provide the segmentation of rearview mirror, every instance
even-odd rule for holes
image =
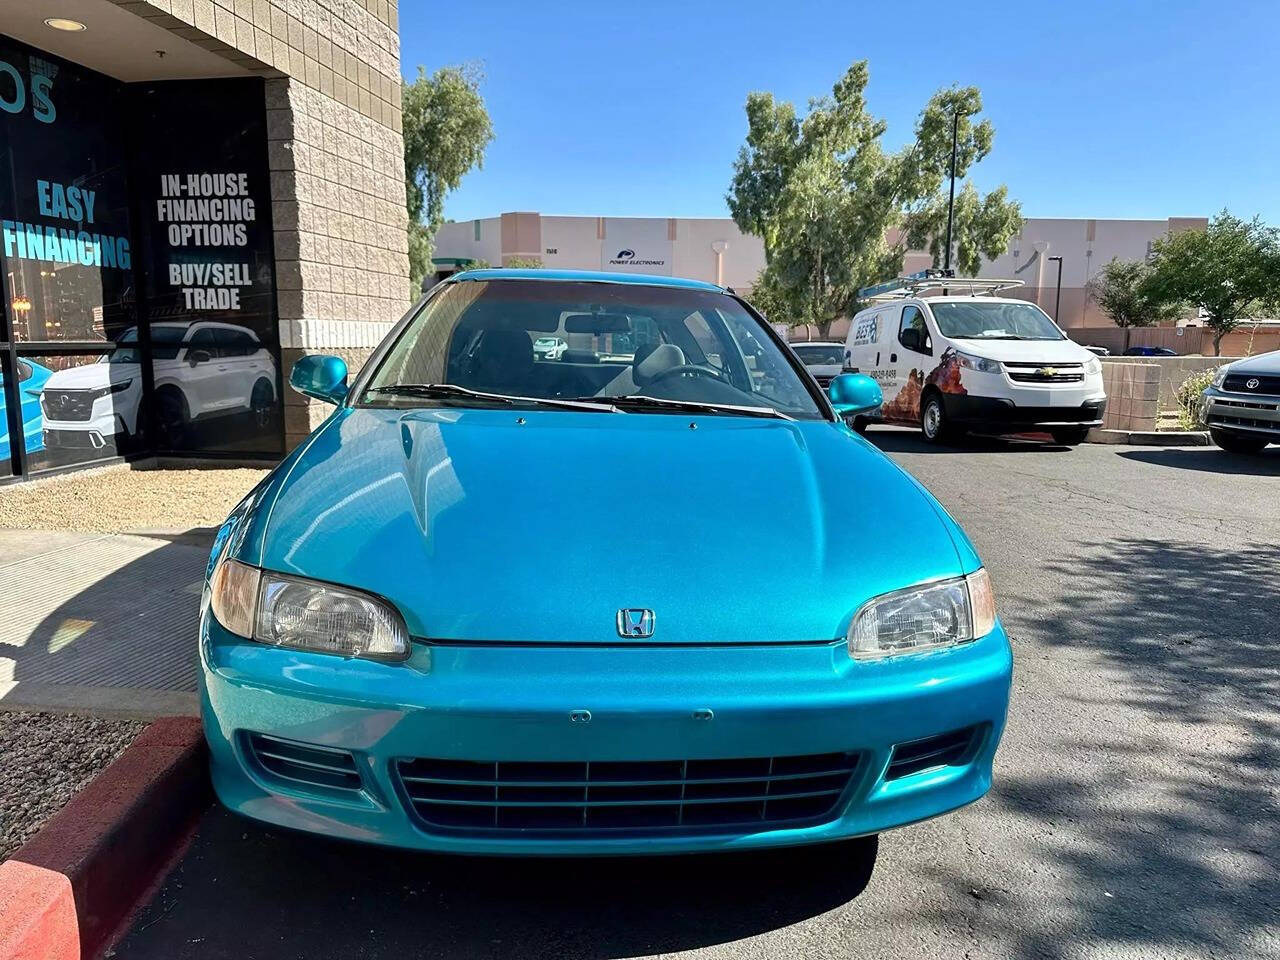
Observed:
[[[294,364],[290,376],[290,386],[296,391],[306,396],[337,405],[343,401],[348,392],[348,369],[344,360],[339,357],[328,355],[311,355],[302,357]]]
[[[853,415],[868,415],[877,412],[883,403],[883,395],[880,387],[873,379],[863,374],[841,374],[832,379],[827,390],[830,401],[837,414],[843,417]]]
[[[631,327],[629,318],[623,314],[593,313],[595,314],[576,314],[565,317],[564,328],[567,333],[591,334],[622,333],[630,332]]]

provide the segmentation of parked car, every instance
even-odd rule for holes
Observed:
[[[1107,357],[1111,356],[1111,351],[1105,347],[1094,345],[1084,345],[1085,349],[1099,357]]]
[[[535,359],[552,360],[561,359],[568,347],[567,342],[561,338],[552,336],[553,337],[540,337],[535,340],[533,347]]]
[[[1131,346],[1124,351],[1124,356],[1178,356],[1177,351],[1167,347],[1139,346]]]
[[[821,386],[826,387],[834,378],[842,372],[843,364],[844,344],[837,342],[799,342],[790,345],[806,368],[814,377]]]
[[[158,427],[161,432],[161,446],[179,446],[186,427],[192,420],[251,411],[264,424],[274,409],[276,394],[276,365],[272,354],[249,328],[210,320],[187,324],[163,322],[150,325]],[[59,371],[49,378],[42,394],[45,443],[50,447],[88,447],[97,449],[137,434],[141,430],[140,413],[142,397],[141,354],[136,327],[126,329],[113,350],[98,362]]]
[[[877,303],[855,315],[845,344],[848,368],[869,374],[883,387],[885,402],[880,415],[870,420],[918,426],[927,442],[947,442],[970,430],[989,433],[1048,432],[1059,445],[1081,444],[1091,427],[1101,426],[1106,402],[1100,359],[1069,339],[1038,306],[1023,300],[966,294],[961,295],[905,296]],[[969,282],[949,277],[945,282],[953,287]]]
[[[1210,385],[1202,394],[1201,416],[1215,444],[1224,450],[1235,453],[1252,454],[1260,452],[1270,443],[1280,443],[1280,350],[1235,361],[1220,367]]]
[[[215,538],[199,629],[200,684],[213,783],[222,804],[249,817],[324,835],[421,849],[490,854],[623,854],[754,848],[855,838],[946,813],[986,793],[1008,706],[1012,653],[995,613],[990,579],[968,539],[932,496],[840,419],[878,406],[881,391],[865,376],[838,376],[823,393],[759,314],[725,288],[667,277],[505,269],[451,276],[400,321],[351,385],[341,358],[306,356],[291,371],[293,388],[337,406],[332,415],[234,510]],[[631,361],[535,363],[533,342],[562,321],[576,343],[632,337]],[[758,351],[750,371],[741,345],[750,337]]]
[[[21,416],[26,453],[36,453],[44,449],[42,410],[39,401],[40,392],[52,374],[50,369],[32,360],[20,358],[17,362]],[[7,461],[12,453],[8,429],[6,391],[0,390],[0,461]]]

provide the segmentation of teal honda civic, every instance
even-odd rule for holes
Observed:
[[[699,282],[637,275],[479,269],[443,281],[400,321],[351,382],[341,358],[308,355],[292,369],[292,388],[336,406],[329,418],[238,505],[219,532],[208,569],[200,626],[201,696],[214,788],[226,807],[260,821],[336,837],[426,850],[475,854],[638,854],[744,849],[846,840],[931,818],[979,799],[988,789],[1009,700],[1012,659],[987,572],[965,534],[928,492],[845,423],[881,404],[880,388],[866,376],[838,375],[824,392],[765,320],[730,289]],[[564,350],[534,349],[554,337]]]

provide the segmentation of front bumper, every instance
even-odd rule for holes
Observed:
[[[1215,387],[1209,387],[1202,393],[1201,418],[1205,425],[1211,429],[1257,437],[1265,437],[1273,442],[1280,443],[1280,396],[1256,395],[1227,392]]]
[[[1102,426],[1106,404],[1106,396],[1087,399],[1073,405],[1018,405],[1013,399],[978,396],[963,394],[943,394],[947,416],[952,422],[1006,428],[1024,429],[1059,426]]]
[[[269,823],[350,839],[426,850],[480,854],[627,854],[738,849],[822,842],[869,834],[937,816],[971,802],[986,793],[1008,705],[1012,660],[1003,628],[959,649],[893,661],[853,662],[842,643],[728,648],[449,646],[416,645],[410,661],[395,665],[278,650],[229,635],[206,611],[200,641],[202,710],[216,795],[232,810]],[[459,830],[430,827],[414,814],[396,770],[399,761],[414,758],[480,762],[685,761],[852,753],[860,757],[854,774],[822,822],[740,829]],[[342,792],[280,779],[255,761],[247,744],[250,732],[338,751],[353,757],[361,788]],[[894,778],[886,776],[894,745],[972,727],[977,732],[963,761]]]

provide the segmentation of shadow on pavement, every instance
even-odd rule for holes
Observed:
[[[202,583],[213,533],[202,527],[183,532],[139,535],[146,538],[88,535],[76,543],[32,554],[0,569],[0,680],[95,687],[190,691],[195,689],[195,643]]]
[[[1187,470],[1238,475],[1280,476],[1280,446],[1273,446],[1256,455],[1231,454],[1216,447],[1176,448],[1161,448],[1123,451],[1119,455],[1124,458],[1145,463]]]
[[[136,920],[132,931],[116,949],[116,956],[133,960],[241,960],[246,957],[365,958],[618,958],[683,950],[741,939],[826,912],[857,897],[870,881],[876,854],[875,838],[830,846],[752,853],[616,859],[493,859],[427,855],[330,841],[307,835],[268,830],[216,807],[206,816],[191,851]]]
[[[946,444],[932,444],[924,440],[918,431],[903,429],[890,429],[870,427],[863,436],[884,452],[944,454],[957,453],[1067,453],[1073,448],[1032,437],[1002,437],[974,434],[969,434],[954,442]]]
[[[1275,905],[1280,901],[1280,875],[1274,859],[1280,838],[1280,803],[1275,787],[1280,760],[1280,621],[1274,585],[1280,581],[1280,545],[1243,542],[1232,550],[1152,539],[1101,541],[1083,556],[1045,564],[1063,590],[1052,602],[1021,605],[1035,611],[1039,635],[1053,656],[1073,657],[1082,649],[1105,664],[1097,684],[1071,692],[1060,709],[1097,719],[1091,743],[1055,734],[1051,725],[1045,738],[1051,767],[1002,771],[990,796],[1003,811],[1025,819],[1049,888],[1069,891],[1044,924],[1027,924],[1021,906],[1035,891],[999,890],[987,918],[1021,958],[1078,957],[1081,944],[1104,944],[1118,956],[1276,956],[1280,938]],[[1122,733],[1121,711],[1136,716],[1138,733]],[[1100,763],[1106,775],[1086,780],[1080,771]],[[1011,632],[1032,632],[1037,625],[1013,623]],[[964,913],[941,911],[941,918],[959,922]],[[957,882],[946,867],[939,869],[939,880]]]

